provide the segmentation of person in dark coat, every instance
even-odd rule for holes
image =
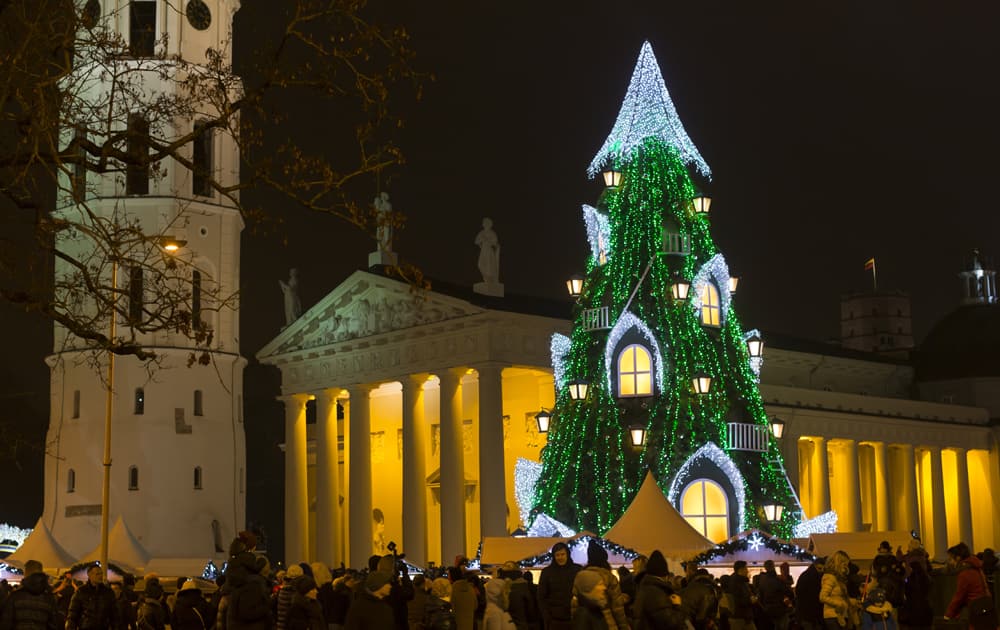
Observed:
[[[639,584],[633,609],[632,630],[681,630],[686,627],[687,614],[682,607],[682,598],[676,594],[668,581],[669,572],[667,563],[660,550],[655,550],[650,555],[645,568],[645,575]]]
[[[572,630],[617,630],[613,616],[609,614],[606,582],[598,571],[580,570],[574,579],[574,590],[575,594],[571,626]]]
[[[204,630],[211,627],[215,621],[210,605],[204,598],[200,589],[193,580],[188,579],[182,585],[175,598],[174,607],[171,614],[171,630]]]
[[[925,563],[915,559],[908,568],[904,586],[904,602],[899,610],[898,619],[901,628],[912,630],[928,630],[932,627],[934,615],[930,600],[931,582],[931,577],[925,567]]]
[[[761,607],[767,618],[776,630],[788,630],[794,595],[791,587],[781,579],[776,570],[773,560],[767,559],[764,564],[764,570],[759,576],[757,591]]]
[[[226,630],[271,630],[272,626],[270,595],[270,587],[264,575],[270,570],[266,559],[249,552],[243,552],[232,558],[226,572],[227,583],[230,587],[229,601],[225,608]]]
[[[501,573],[501,577],[509,581],[508,606],[507,610],[518,630],[541,630],[542,621],[534,590],[525,578],[523,573],[515,563],[509,563]]]
[[[823,615],[823,607],[819,599],[823,572],[826,558],[817,557],[814,561],[799,577],[795,589],[795,605],[797,621],[803,630],[820,630],[824,626]]]
[[[387,601],[393,612],[394,625],[397,630],[408,630],[408,603],[414,596],[414,590],[411,581],[403,563],[397,561],[396,557],[392,554],[381,557],[377,564],[377,571],[387,573],[392,576],[391,589]]]
[[[541,612],[546,630],[566,630],[571,628],[571,606],[573,583],[576,575],[582,568],[570,559],[568,546],[561,542],[555,544],[552,548],[553,562],[542,570],[538,586],[538,605]]]
[[[752,591],[749,579],[749,573],[746,561],[739,560],[734,563],[734,571],[728,581],[728,592],[731,596],[732,609],[729,618],[730,630],[757,630],[754,621],[754,605],[757,599]]]
[[[285,626],[289,630],[326,630],[327,626],[322,614],[322,607],[317,598],[318,588],[315,581],[312,577],[305,575],[297,580],[295,584],[296,592],[293,596]]]
[[[0,606],[0,630],[56,630],[61,627],[62,621],[61,615],[41,563],[30,559],[24,566],[24,577],[18,590],[12,592]]]
[[[887,599],[892,606],[897,609],[902,605],[904,596],[903,589],[904,565],[894,554],[889,541],[882,541],[877,550],[877,554],[871,563],[871,575],[877,584],[885,593]]]
[[[422,630],[424,617],[429,596],[430,582],[424,575],[418,575],[413,578],[412,582],[414,590],[414,596],[407,604],[407,618],[409,630]]]
[[[349,569],[342,575],[333,580],[333,591],[330,601],[330,612],[326,617],[327,623],[337,628],[343,627],[352,602],[361,583],[360,576],[356,571]]]
[[[711,630],[717,626],[720,594],[713,578],[706,569],[698,568],[689,579],[687,586],[681,590],[680,595],[683,609],[694,626],[696,630]]]
[[[345,630],[386,630],[395,626],[392,608],[387,601],[392,587],[393,574],[380,571],[374,571],[367,576],[362,588],[351,605],[345,621]]]
[[[158,580],[154,579],[147,582],[139,605],[137,617],[137,627],[143,630],[165,630],[166,626],[169,621],[169,613],[162,601],[164,592]]]
[[[66,630],[102,630],[106,629],[117,630],[119,623],[115,598],[114,594],[108,585],[104,583],[104,569],[99,565],[95,564],[87,570],[88,582],[76,590],[70,603],[65,626]]]

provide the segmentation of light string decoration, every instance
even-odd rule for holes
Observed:
[[[707,459],[727,476],[736,493],[738,530],[744,530],[746,521],[746,501],[744,488],[745,480],[737,467],[721,448],[713,443],[708,443],[696,451],[678,471],[671,483],[667,495],[668,500],[675,505],[679,504],[680,494],[688,482],[692,481],[689,470],[702,459]]]
[[[646,136],[630,140],[630,150],[615,153],[615,164],[622,174],[620,186],[604,190],[594,211],[607,217],[610,255],[605,265],[597,265],[590,255],[584,291],[575,305],[571,335],[552,345],[557,389],[553,414],[556,419],[548,434],[529,523],[543,515],[578,531],[606,532],[621,517],[638,490],[648,469],[664,488],[698,451],[710,443],[726,457],[714,460],[730,466],[736,496],[730,497],[733,512],[742,511],[742,528],[763,527],[787,539],[802,516],[784,472],[777,443],[770,439],[764,452],[736,450],[726,442],[729,421],[770,427],[758,386],[758,373],[752,367],[739,317],[731,305],[728,267],[711,237],[708,217],[694,212],[691,203],[697,193],[687,166],[691,157],[677,141],[656,132],[640,132],[641,125],[628,128]],[[615,391],[616,369],[613,351],[626,329],[639,331],[642,342],[663,367],[661,386],[652,396],[619,398]],[[678,279],[717,282],[726,315],[717,326],[702,326],[700,315],[688,301],[674,301],[669,288]],[[691,244],[687,256],[663,255],[663,224],[666,219]],[[631,111],[658,109],[663,117],[677,116],[655,91],[646,93],[642,105],[627,98],[619,122]],[[585,329],[585,312],[602,306],[617,315],[613,329]],[[703,370],[714,379],[708,394],[694,393],[692,377]],[[590,384],[585,400],[572,401],[566,384],[579,379]],[[763,504],[776,503],[785,506],[780,522],[770,523],[764,519]],[[627,428],[638,424],[646,427],[646,440],[643,447],[632,447]],[[646,70],[636,68],[640,79]]]
[[[793,528],[795,538],[807,538],[813,534],[822,533],[835,533],[837,530],[838,516],[836,512],[831,510],[815,517],[801,522]]]
[[[724,322],[728,316],[732,296],[729,283],[730,276],[727,264],[722,254],[717,254],[700,268],[691,283],[691,288],[688,301],[693,312],[700,318],[703,304],[702,295],[704,285],[709,282],[713,282],[719,293],[720,301],[720,319]]]
[[[609,135],[587,169],[591,178],[595,177],[608,162],[625,159],[648,138],[657,138],[666,145],[675,147],[685,165],[693,165],[706,178],[711,178],[711,170],[688,135],[676,111],[650,44],[647,40],[643,45],[617,119]]]
[[[539,463],[529,460],[519,456],[515,462],[514,477],[514,492],[520,516],[520,523],[525,524],[530,522],[530,513],[535,501],[535,488],[543,466]]]
[[[801,562],[812,562],[816,559],[813,554],[797,545],[781,541],[758,530],[751,530],[742,535],[720,544],[692,558],[689,562],[698,565],[713,564],[713,562],[739,552],[750,551],[759,551],[765,549],[781,555],[793,558]]]
[[[572,343],[571,339],[559,333],[554,333],[551,338],[550,345],[550,352],[552,359],[555,387],[560,390],[566,383],[566,369],[565,358],[571,349]]]
[[[665,367],[664,355],[661,351],[657,338],[646,324],[630,312],[626,311],[621,316],[608,335],[605,350],[605,359],[606,369],[605,374],[608,391],[613,391],[613,372],[617,363],[614,354],[623,336],[630,330],[635,330],[647,341],[652,349],[653,360],[655,364],[656,385],[659,391],[663,391]]]
[[[11,541],[15,544],[15,548],[20,547],[31,533],[33,529],[27,528],[21,528],[5,523],[0,523],[0,543],[7,541]]]
[[[611,253],[609,248],[610,240],[610,229],[608,217],[593,206],[583,204],[583,214],[587,237],[591,250],[593,261],[598,265],[604,264]]]

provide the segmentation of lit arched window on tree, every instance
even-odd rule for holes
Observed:
[[[715,285],[711,282],[704,282],[700,288],[701,310],[701,321],[703,325],[716,326],[720,326],[721,322],[721,309],[719,292]]]
[[[708,479],[699,479],[690,483],[682,492],[680,502],[681,514],[689,524],[707,538],[715,542],[721,542],[729,538],[729,517],[728,502],[726,494],[722,487],[715,482]]]
[[[652,395],[652,362],[650,353],[644,346],[637,344],[630,344],[620,353],[618,361],[618,392],[620,397],[643,396]]]

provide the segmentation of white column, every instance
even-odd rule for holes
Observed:
[[[921,533],[915,456],[914,447],[910,444],[899,444],[892,447],[899,451],[898,465],[893,467],[890,485],[903,493],[902,509],[898,519],[894,521],[894,528],[901,530],[911,530]]]
[[[875,503],[873,512],[875,516],[875,523],[873,523],[873,530],[882,531],[892,531],[889,504],[889,474],[885,442],[874,442],[869,444],[873,447],[873,474],[875,478]]]
[[[846,476],[844,483],[847,489],[847,497],[849,504],[848,527],[847,531],[856,532],[862,531],[862,514],[857,443],[853,440],[842,440],[843,452],[846,465]]]
[[[933,531],[933,554],[932,559],[943,560],[948,547],[947,528],[947,520],[944,496],[944,488],[941,451],[940,447],[932,446],[927,449],[930,455],[931,469],[931,481],[932,507],[931,512],[934,518]]]
[[[370,392],[375,387],[369,383],[350,386],[349,429],[350,467],[348,501],[348,527],[350,568],[363,569],[367,567],[367,559],[371,555],[373,534],[371,450]]]
[[[828,457],[826,440],[821,437],[814,437],[813,441],[815,449],[812,469],[813,477],[813,489],[815,493],[813,500],[813,507],[817,515],[823,514],[831,510],[829,478]]]
[[[308,560],[308,516],[307,471],[306,416],[306,404],[310,397],[305,394],[295,394],[281,397],[285,405],[285,487],[284,506],[285,542],[284,559],[286,565]]]
[[[341,521],[340,508],[340,487],[337,410],[337,397],[344,391],[339,388],[329,388],[316,393],[317,415],[316,449],[316,559],[332,567],[338,567],[341,561],[340,552]]]
[[[457,555],[466,555],[465,480],[464,466],[462,402],[461,379],[465,369],[450,369],[440,372],[440,490],[441,512],[441,540],[442,566],[450,566]]]
[[[481,536],[501,537],[508,535],[506,517],[505,456],[503,422],[502,365],[498,363],[485,363],[474,366],[479,376],[479,445],[480,463],[479,468]]]
[[[426,427],[424,409],[424,385],[427,380],[427,374],[406,376],[401,380],[402,392],[403,470],[402,476],[403,492],[402,500],[403,516],[403,546],[401,550],[406,553],[407,559],[419,566],[426,566],[427,546],[426,452]]]
[[[971,499],[970,494],[967,455],[966,449],[957,447],[952,449],[955,453],[956,459],[956,474],[959,532],[952,534],[951,539],[957,542],[965,542],[971,549],[975,549],[973,539]],[[955,534],[959,535],[956,541]]]

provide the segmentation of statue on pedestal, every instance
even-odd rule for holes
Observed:
[[[375,251],[369,254],[369,267],[380,266],[393,266],[397,264],[397,256],[392,250],[393,224],[393,216],[392,205],[389,199],[389,194],[383,191],[378,194],[373,201],[376,223],[376,235],[377,247]]]
[[[279,284],[283,293],[284,299],[285,327],[290,325],[301,316],[302,312],[301,301],[298,294],[298,289],[299,283],[297,275],[297,269],[293,268],[289,272],[289,278],[287,282],[279,280]]]
[[[477,293],[503,298],[504,292],[503,284],[499,282],[500,246],[496,232],[492,229],[493,223],[490,218],[484,218],[482,222],[482,228],[475,238],[475,244],[479,246],[480,250],[478,261],[478,267],[484,282],[474,284],[473,289]]]

